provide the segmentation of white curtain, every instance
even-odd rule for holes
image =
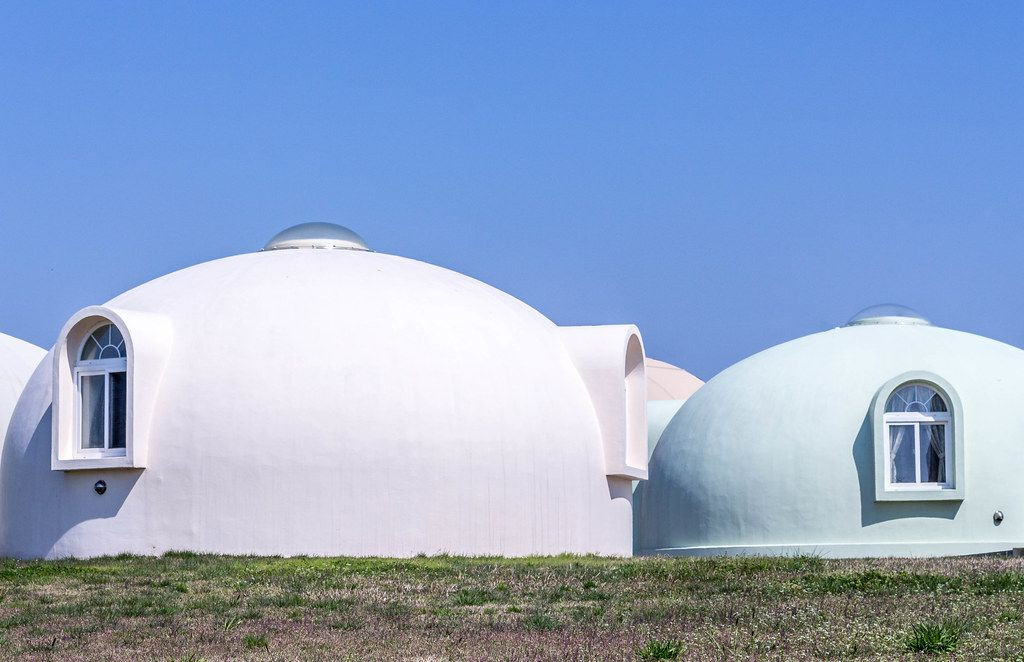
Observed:
[[[946,482],[945,471],[945,427],[941,425],[930,425],[929,428],[929,442],[931,450],[935,453],[938,459],[938,482]]]
[[[892,483],[899,482],[898,477],[896,460],[899,449],[902,444],[907,431],[910,427],[901,425],[890,427],[890,462],[891,470],[890,479]]]

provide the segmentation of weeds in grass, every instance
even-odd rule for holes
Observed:
[[[168,559],[197,559],[200,555],[192,551],[180,550],[175,551],[169,551],[164,553],[163,558]]]
[[[637,657],[646,660],[678,660],[682,654],[686,652],[686,647],[680,642],[676,640],[650,640],[642,647],[637,650]]]
[[[963,633],[963,628],[961,624],[951,621],[944,621],[940,623],[919,623],[912,628],[906,639],[906,648],[912,652],[937,653],[952,652],[956,649],[961,640]]]
[[[247,649],[264,649],[269,651],[269,643],[267,637],[264,635],[245,635],[242,640],[243,646]]]
[[[297,593],[292,593],[273,597],[266,601],[269,606],[286,608],[287,607],[295,607],[304,605],[306,601],[302,595]]]
[[[386,619],[394,621],[410,614],[413,610],[410,606],[396,601],[389,601],[383,604],[369,605],[369,610],[374,612]]]
[[[963,578],[927,573],[910,573],[906,572],[884,573],[874,570],[858,573],[825,574],[807,575],[803,577],[804,586],[810,591],[816,593],[831,593],[835,594],[854,593],[890,594],[907,592],[946,593],[960,592],[964,586]]]
[[[610,599],[610,596],[604,592],[593,589],[585,589],[580,598],[582,601],[593,601],[602,602]]]
[[[340,621],[331,621],[328,626],[333,629],[339,630],[352,631],[361,629],[364,625],[363,621],[353,620],[344,620]]]
[[[455,595],[453,599],[454,604],[461,606],[470,606],[481,605],[497,601],[499,597],[492,592],[482,589],[461,589]]]
[[[354,601],[349,598],[332,598],[313,602],[310,606],[315,609],[331,612],[343,612],[350,611],[354,605]]]
[[[558,621],[546,612],[540,611],[533,611],[525,618],[523,622],[528,629],[544,631],[557,629],[560,625]]]
[[[1020,591],[1024,590],[1024,573],[1016,572],[1000,572],[986,575],[975,578],[972,583],[972,587],[975,592],[982,595],[991,595],[997,593],[1013,591]]]
[[[129,557],[53,562],[0,560],[0,638],[7,643],[0,658],[49,654],[54,632],[62,633],[55,652],[65,658],[96,659],[123,656],[141,659],[177,657],[201,644],[204,654],[245,656],[244,634],[258,656],[271,636],[274,657],[330,659],[356,649],[367,659],[399,659],[413,650],[435,652],[440,639],[458,646],[468,659],[556,658],[571,650],[580,658],[599,658],[610,650],[647,659],[673,659],[669,633],[690,632],[676,659],[748,658],[797,659],[858,656],[891,660],[912,651],[947,651],[965,659],[1019,659],[1024,649],[1018,626],[1024,622],[1024,560],[1010,558],[829,560],[816,558],[629,559],[568,556],[516,559],[439,557],[412,559],[229,557],[183,552],[157,558]],[[928,625],[932,629],[911,633],[909,623],[931,624],[937,600],[950,595],[956,604],[955,613],[971,614],[970,636],[957,624]]]

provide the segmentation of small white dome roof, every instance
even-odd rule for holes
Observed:
[[[635,495],[636,552],[678,554],[776,554],[809,553],[836,556],[960,554],[1010,549],[1024,539],[1024,455],[1020,451],[1024,422],[1019,403],[1024,401],[1024,350],[973,334],[920,324],[866,324],[840,328],[790,341],[745,359],[711,379],[684,404],[665,429],[651,458],[649,482],[640,484]],[[915,373],[933,374],[951,385],[961,401],[966,495],[962,501],[876,501],[875,446],[873,400],[890,381]],[[1005,521],[994,527],[993,511],[1004,511]]]
[[[149,554],[178,549],[241,554],[405,555],[446,552],[465,555],[577,553],[630,554],[632,521],[627,492],[610,496],[601,433],[591,397],[555,325],[528,305],[472,278],[424,262],[363,250],[270,250],[207,262],[154,280],[110,300],[108,308],[164,318],[173,337],[153,405],[145,470],[51,471],[50,372],[36,373],[31,398],[20,407],[20,424],[5,449],[0,480],[0,553],[18,556],[89,556],[127,552]],[[102,499],[91,492],[98,478],[109,485]],[[267,247],[304,240],[289,235]]]
[[[703,381],[683,369],[668,363],[647,357],[645,360],[647,380],[647,401],[686,400],[703,385]]]

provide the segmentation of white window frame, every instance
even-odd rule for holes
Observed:
[[[962,401],[953,385],[939,375],[928,371],[914,370],[895,375],[876,391],[869,412],[874,454],[874,497],[875,502],[963,501],[966,495],[966,483],[969,445],[965,434],[965,413]],[[926,440],[922,440],[919,427],[927,423],[943,424],[945,428],[945,483],[891,483],[891,426],[899,423],[915,426],[914,438],[903,443],[914,443],[916,468],[914,477],[919,477],[920,447]],[[911,384],[917,384],[929,387],[941,397],[948,411],[911,412],[886,412],[888,402],[896,391]]]
[[[96,459],[118,457],[125,457],[127,453],[127,429],[125,430],[126,448],[112,448],[111,419],[111,373],[124,373],[127,381],[127,358],[83,360],[77,361],[73,370],[73,383],[75,388],[74,405],[74,459]],[[86,448],[83,428],[82,377],[104,375],[104,448]],[[78,349],[76,356],[80,356],[95,331],[108,325],[103,324],[94,328],[88,333]],[[124,406],[127,407],[127,392]]]
[[[54,346],[52,366],[51,471],[67,471],[121,469],[126,470],[145,469],[148,464],[150,433],[165,368],[173,347],[174,327],[170,320],[161,314],[101,306],[89,306],[78,311],[66,321]],[[107,371],[125,373],[125,449],[81,449],[81,427],[80,372]],[[120,357],[105,359],[93,358],[94,361],[123,361],[116,364],[100,364],[82,360],[82,348],[96,329],[110,323],[118,329],[124,342]]]
[[[900,491],[953,489],[953,483],[949,478],[955,473],[952,464],[955,460],[953,449],[952,426],[952,417],[949,413],[935,412],[924,413],[908,412],[891,412],[884,415],[883,420],[885,433],[884,440],[886,461],[884,466],[886,491]],[[945,472],[946,480],[942,482],[929,482],[921,480],[921,425],[942,425],[945,457],[949,459],[946,463]],[[890,428],[894,426],[912,426],[914,431],[914,445],[915,481],[893,483],[892,478],[892,440]]]

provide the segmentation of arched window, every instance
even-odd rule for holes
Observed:
[[[78,448],[81,455],[93,456],[124,455],[126,446],[127,430],[127,355],[124,338],[117,326],[107,323],[94,330],[85,340],[78,354],[74,369],[74,379],[77,386],[77,430]]]
[[[888,489],[932,489],[951,487],[954,475],[950,462],[953,458],[953,427],[949,404],[935,388],[923,383],[907,383],[896,388],[886,401],[883,417],[887,460],[885,480]]]

